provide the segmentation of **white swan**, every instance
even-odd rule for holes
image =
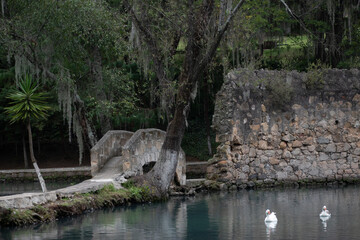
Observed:
[[[331,216],[331,214],[326,208],[326,206],[323,206],[322,210],[323,211],[319,214],[320,218],[324,217],[328,217],[327,218]]]
[[[271,213],[269,209],[266,210],[266,215],[265,222],[276,222],[278,221],[276,215],[276,213],[274,212]]]

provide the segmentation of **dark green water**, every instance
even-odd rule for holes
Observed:
[[[95,239],[127,239],[131,240],[144,239],[282,239],[360,239],[360,187],[352,187],[329,189],[285,189],[250,191],[242,191],[230,193],[219,193],[209,194],[187,199],[173,199],[164,203],[149,204],[126,207],[121,207],[88,213],[77,217],[62,219],[52,223],[16,229],[0,228],[0,239]],[[276,226],[266,226],[264,222],[266,208],[277,212],[278,222]],[[320,221],[319,214],[323,205],[325,204],[332,214],[331,218],[325,222]]]

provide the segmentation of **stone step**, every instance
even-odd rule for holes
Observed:
[[[202,184],[206,179],[204,178],[199,178],[197,179],[187,179],[186,182],[186,186],[192,187],[196,187]]]
[[[206,161],[203,161],[199,162],[187,162],[186,164],[187,166],[196,165],[208,165],[208,162]]]

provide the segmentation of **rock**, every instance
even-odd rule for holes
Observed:
[[[272,157],[271,157],[269,161],[270,164],[275,165],[279,164],[280,162],[281,161],[276,158]]]
[[[221,188],[219,189],[223,191],[228,189],[227,185],[224,183],[222,183],[218,186]]]
[[[280,149],[285,149],[287,146],[286,142],[283,142],[283,140],[280,144]]]
[[[301,144],[303,143],[297,140],[296,140],[292,143],[292,147],[294,148],[298,148],[302,147],[303,144]]]
[[[221,167],[221,166],[226,165],[227,165],[227,161],[225,160],[221,161],[216,164]]]
[[[333,142],[332,144],[328,144],[325,149],[325,150],[323,151],[332,153],[336,152],[336,146]]]
[[[313,144],[312,146],[308,146],[308,150],[309,152],[313,152],[316,148]]]
[[[336,146],[337,150],[335,151],[340,152],[345,152],[349,151],[351,147],[350,144],[346,143],[337,143]]]
[[[266,112],[266,108],[264,104],[261,104],[261,108],[262,112]]]
[[[290,134],[288,134],[284,136],[280,139],[286,142],[290,142],[294,140],[295,140],[294,136]]]
[[[352,100],[355,102],[360,102],[360,94],[355,94],[355,95]]]
[[[360,148],[356,148],[353,153],[355,155],[359,156],[360,154]]]
[[[256,157],[256,149],[254,148],[250,148],[249,155],[249,157],[254,158],[252,157]]]
[[[285,150],[284,151],[282,157],[285,159],[289,159],[293,156],[292,155],[289,151]]]
[[[286,180],[288,176],[287,172],[277,172],[276,174],[277,180]]]
[[[317,137],[317,143],[322,144],[327,144],[331,141],[327,138],[323,137],[319,137],[318,139]]]
[[[251,174],[248,179],[250,180],[248,181],[253,181],[258,179],[258,175],[256,172],[255,174]]]
[[[229,188],[230,191],[236,191],[237,190],[237,186],[235,185],[231,185]]]
[[[259,149],[266,150],[268,147],[267,142],[263,140],[260,140],[259,143]]]
[[[297,156],[301,154],[301,152],[300,148],[296,148],[296,149],[292,151],[292,155],[294,156]]]

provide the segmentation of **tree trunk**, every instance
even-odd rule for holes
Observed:
[[[169,123],[166,136],[158,159],[154,167],[148,174],[147,179],[151,180],[150,185],[155,187],[156,195],[160,197],[166,197],[168,189],[174,177],[178,160],[178,154],[179,156],[181,142],[184,134],[186,123],[185,125],[188,110],[181,107],[177,107],[175,113],[173,120]],[[189,107],[186,108],[189,109]]]
[[[147,175],[137,178],[137,183],[141,183],[149,185],[158,197],[166,197],[171,183],[174,177],[181,145],[185,129],[187,124],[186,120],[190,109],[190,101],[196,97],[196,86],[199,79],[207,68],[214,56],[222,38],[235,14],[245,1],[241,0],[237,3],[233,10],[229,12],[228,16],[225,22],[219,25],[212,38],[206,38],[206,32],[211,21],[215,2],[211,0],[204,0],[201,6],[196,6],[195,1],[189,0],[187,6],[189,9],[187,17],[188,27],[186,35],[187,41],[184,60],[180,76],[176,98],[175,112],[174,117],[168,126],[166,136],[158,159],[154,167]],[[140,22],[135,13],[130,9],[134,20],[142,33],[150,39],[154,40],[153,36],[149,31],[147,27]],[[153,52],[155,59],[163,59],[160,52]],[[156,47],[156,43],[149,41],[147,43],[151,49]],[[156,71],[157,77],[160,79],[158,75],[160,71]]]
[[[5,0],[1,0],[1,13],[3,18],[5,18],[5,17],[7,14],[7,4]]]
[[[86,112],[84,103],[81,99],[79,95],[75,92],[74,95],[74,107],[75,107],[74,111],[75,111],[77,115],[77,119],[79,119],[82,130],[84,141],[84,142],[88,149],[91,149],[97,142],[97,138],[95,132],[92,127],[86,116]]]
[[[34,167],[41,186],[43,192],[47,192],[47,191],[46,187],[45,182],[42,176],[39,168],[36,161],[34,154],[33,148],[32,133],[31,129],[30,120],[28,120],[27,127],[29,139],[29,143],[30,157]]]
[[[29,168],[28,164],[28,160],[26,148],[26,144],[24,135],[23,134],[22,140],[23,148],[24,164],[24,168],[27,169]]]

